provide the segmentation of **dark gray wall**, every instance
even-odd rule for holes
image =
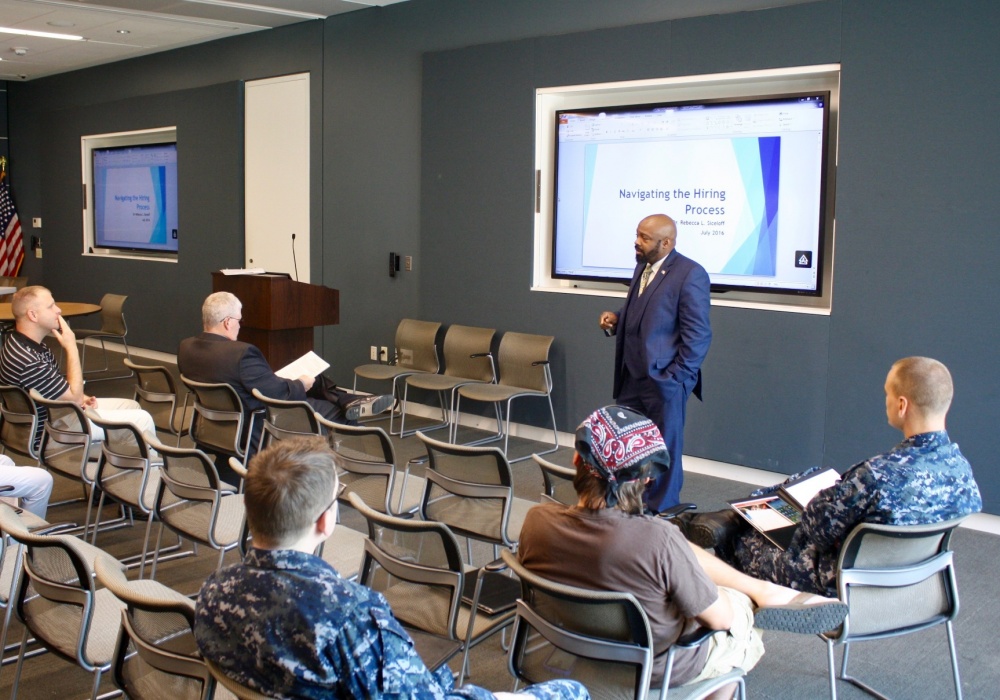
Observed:
[[[322,104],[322,22],[315,21],[258,34],[226,40],[25,83],[8,83],[11,128],[11,181],[26,237],[36,233],[43,238],[44,257],[40,261],[28,254],[22,273],[32,282],[50,287],[58,299],[98,302],[105,291],[129,295],[125,309],[131,344],[173,353],[179,340],[200,330],[200,305],[211,289],[210,271],[243,265],[243,81],[306,71],[316,75],[311,84],[313,104]],[[180,254],[178,264],[81,256],[82,240],[80,136],[174,125],[178,128]],[[312,117],[312,266],[318,270],[323,241],[321,108]],[[43,229],[35,232],[29,225],[35,215],[43,219]]]
[[[79,148],[57,155],[45,147],[47,118],[87,107],[114,123],[120,105],[231,81],[309,69],[314,78],[314,266],[324,283],[342,290],[342,324],[324,331],[322,350],[340,381],[347,381],[371,344],[387,344],[401,315],[553,334],[558,418],[563,430],[610,397],[611,346],[596,329],[596,316],[607,302],[530,292],[533,89],[542,86],[839,62],[843,64],[833,314],[825,317],[713,308],[715,339],[706,367],[706,402],[691,402],[686,446],[692,454],[785,472],[818,463],[842,467],[890,446],[897,438],[885,422],[881,386],[890,361],[907,354],[935,355],[952,367],[958,393],[949,428],[977,469],[990,512],[1000,512],[1000,479],[989,470],[999,382],[988,358],[996,345],[997,265],[1000,247],[988,233],[998,211],[992,160],[999,146],[995,127],[999,96],[990,77],[1000,71],[1000,46],[990,30],[1000,23],[1000,8],[990,1],[830,0],[777,9],[668,21],[666,2],[586,0],[415,0],[405,3],[10,87],[12,152],[17,166],[15,184],[22,218],[40,214],[74,221],[76,202],[53,198],[44,182],[67,179],[79,171]],[[48,239],[41,274],[50,287],[104,291],[78,259],[78,232],[54,268]],[[391,280],[384,271],[388,251],[415,256],[416,270]],[[207,286],[200,274],[187,269],[171,286],[149,286],[156,299],[167,300],[178,286]],[[170,347],[182,334],[172,329],[141,345]],[[212,124],[221,134],[235,125]]]

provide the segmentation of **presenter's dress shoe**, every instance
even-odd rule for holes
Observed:
[[[745,522],[735,511],[728,510],[704,513],[685,513],[673,519],[678,524],[687,539],[695,545],[705,548],[716,548],[735,539],[745,526]]]
[[[806,634],[818,634],[836,629],[842,624],[848,612],[848,606],[839,600],[826,598],[808,593],[799,593],[787,605],[759,608],[755,613],[755,628],[784,631]]]
[[[380,414],[392,408],[394,400],[392,395],[380,395],[378,396],[367,396],[353,401],[347,406],[346,415],[347,419],[353,421]]]

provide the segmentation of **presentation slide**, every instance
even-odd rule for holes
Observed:
[[[136,250],[178,251],[177,224],[177,186],[176,145],[169,144],[94,150],[94,166],[95,244],[100,247],[120,248]]]
[[[823,151],[824,145],[822,104],[795,101],[778,105],[760,103],[689,108],[561,113],[559,119],[554,274],[565,277],[630,279],[635,263],[633,244],[637,222],[649,214],[666,213],[678,223],[677,250],[703,264],[715,285],[810,292],[817,289],[817,254],[820,244]]]

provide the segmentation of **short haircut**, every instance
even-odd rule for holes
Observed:
[[[901,359],[894,363],[891,372],[891,386],[897,395],[905,397],[925,416],[946,414],[953,398],[953,382],[949,371],[943,363],[932,358],[915,356]]]
[[[215,292],[206,298],[202,307],[202,318],[204,328],[210,328],[216,326],[228,317],[240,314],[242,305],[239,299],[230,292]]]
[[[270,547],[288,546],[300,539],[331,503],[338,482],[333,453],[325,439],[317,436],[283,440],[261,451],[251,460],[246,478],[244,499],[248,524],[252,535]]]
[[[13,295],[12,302],[12,313],[15,319],[23,318],[26,314],[34,305],[34,303],[41,294],[50,291],[43,286],[37,285],[27,286],[19,290]]]

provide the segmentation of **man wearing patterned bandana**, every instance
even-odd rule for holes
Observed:
[[[712,542],[718,555],[746,573],[800,590],[836,596],[836,573],[841,544],[848,533],[861,522],[901,525],[931,524],[979,512],[983,507],[980,492],[968,462],[946,433],[945,420],[953,395],[952,379],[944,363],[925,357],[907,357],[892,365],[884,386],[888,424],[902,432],[905,439],[890,451],[851,467],[837,484],[819,493],[807,506],[789,547],[784,552],[773,546],[754,530],[741,531],[737,539]]]
[[[575,507],[546,502],[529,510],[521,532],[518,555],[525,568],[554,581],[594,590],[629,591],[637,597],[649,618],[655,653],[653,687],[662,684],[667,649],[694,621],[719,633],[699,649],[678,651],[670,683],[678,685],[719,676],[737,667],[749,671],[764,652],[757,627],[816,633],[837,627],[847,613],[845,604],[814,596],[800,597],[795,591],[742,574],[705,551],[688,543],[675,525],[665,519],[643,514],[643,491],[659,472],[669,467],[669,457],[658,428],[646,417],[621,406],[608,406],[593,413],[577,428],[574,486],[580,499]]]
[[[451,672],[445,665],[432,674],[415,651],[412,640],[393,615],[383,595],[344,579],[312,551],[331,534],[336,524],[338,483],[332,453],[322,437],[283,441],[255,456],[245,483],[245,502],[254,544],[243,562],[211,575],[202,589],[196,609],[195,636],[201,653],[239,683],[274,697],[403,700],[489,700],[508,697],[517,700],[589,700],[588,692],[576,681],[561,680],[530,686],[520,693],[494,693],[472,685],[454,690]]]

